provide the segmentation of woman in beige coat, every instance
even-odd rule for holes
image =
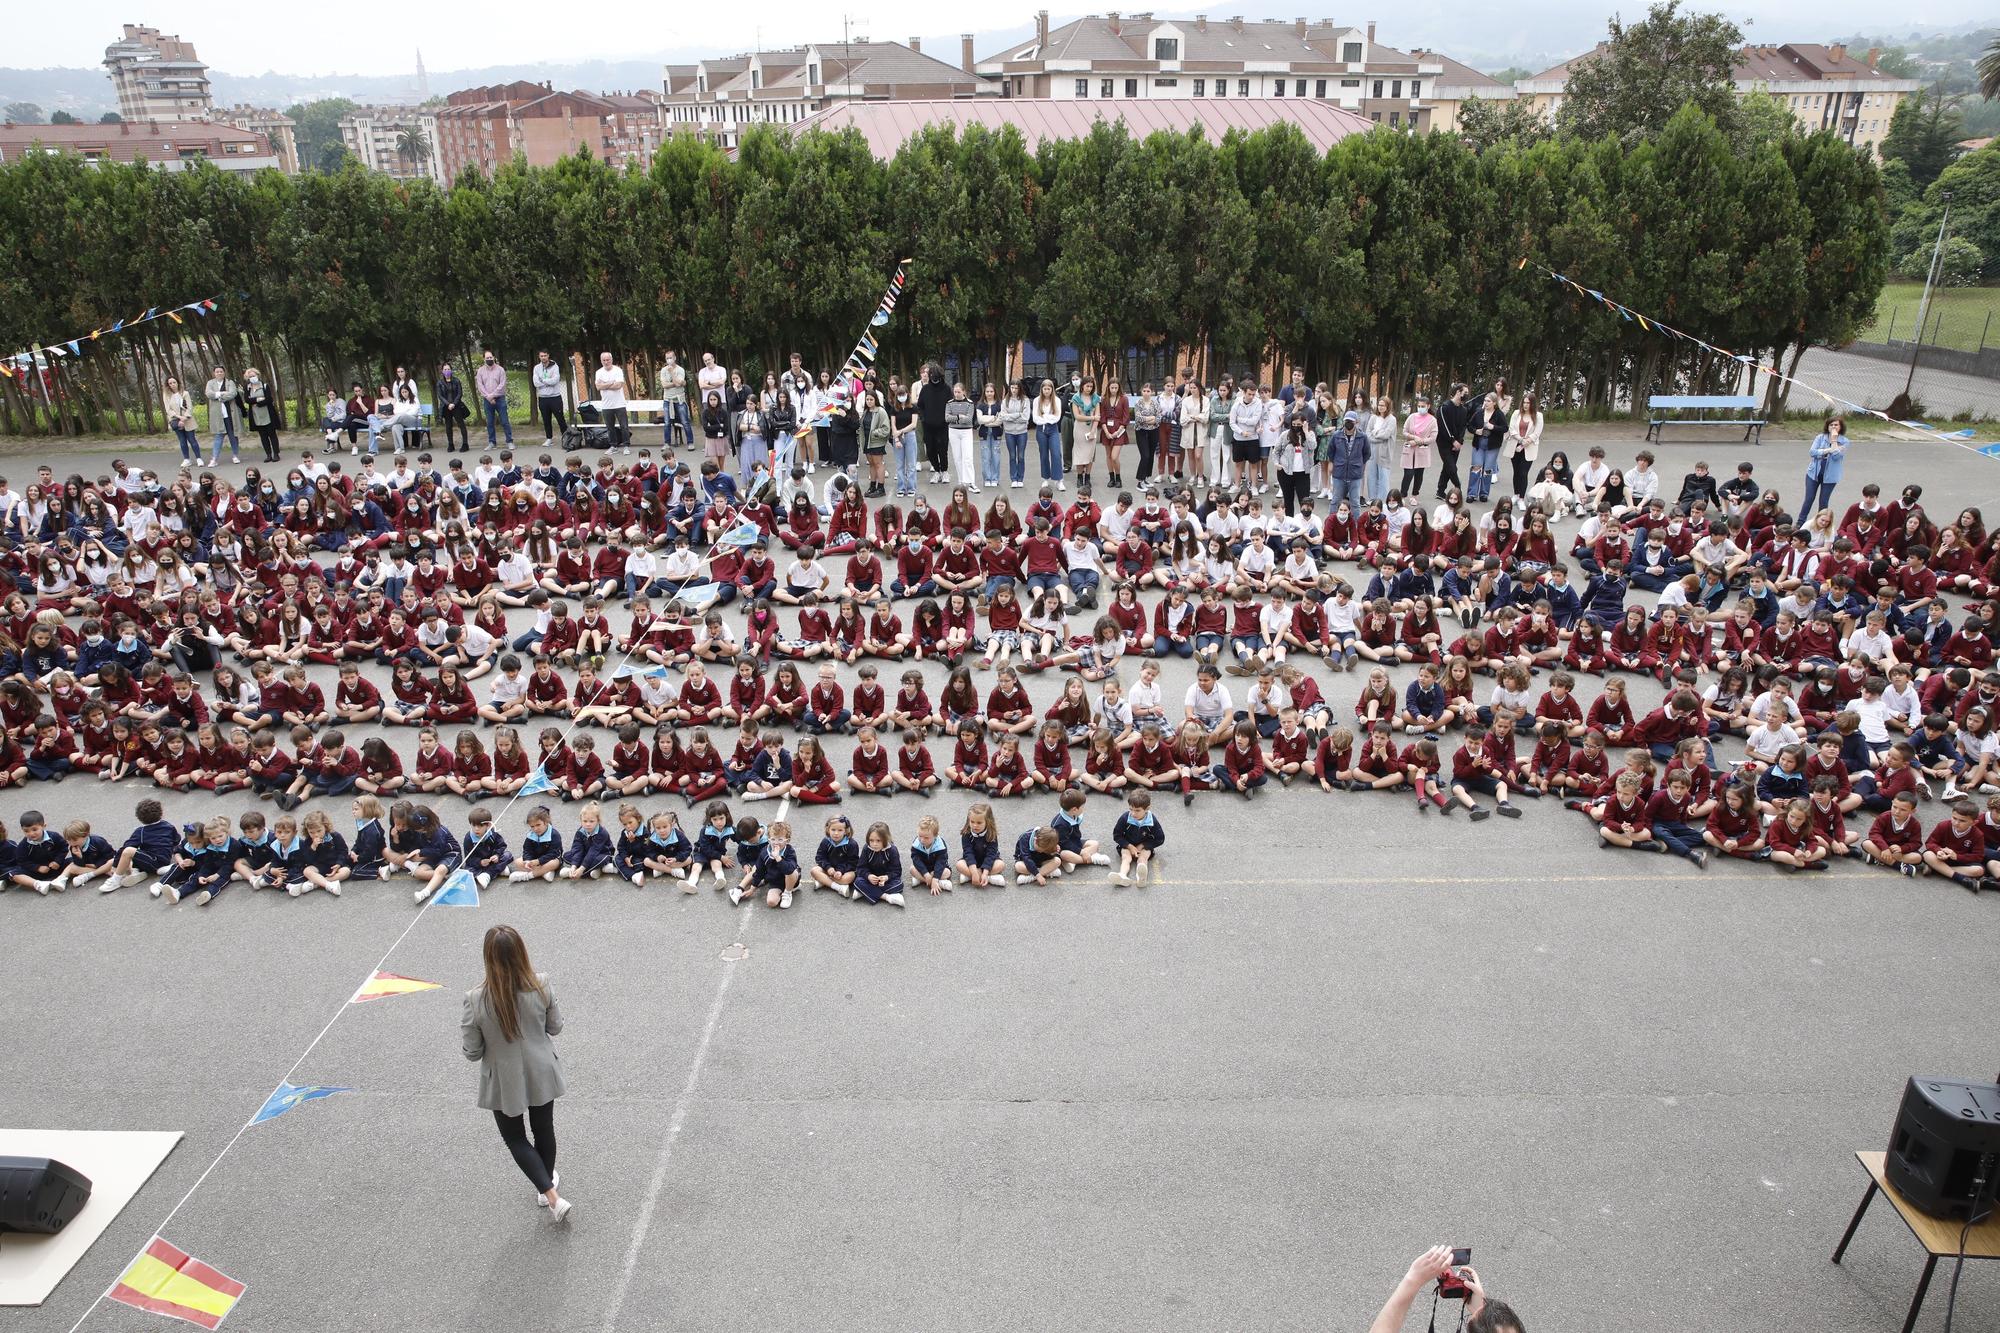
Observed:
[[[535,1190],[538,1205],[547,1207],[554,1222],[566,1222],[572,1202],[559,1196],[552,1102],[566,1090],[552,1040],[562,1029],[561,1015],[546,976],[532,970],[523,941],[513,926],[490,927],[484,938],[484,982],[465,996],[461,1026],[463,1052],[468,1060],[481,1063],[478,1105],[493,1112],[501,1137]]]

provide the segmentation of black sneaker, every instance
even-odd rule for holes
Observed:
[[[1517,819],[1521,817],[1521,811],[1510,802],[1502,801],[1497,804],[1498,813],[1504,817]]]
[[[1473,806],[1470,815],[1472,822],[1480,822],[1491,817],[1492,811],[1484,806]]]

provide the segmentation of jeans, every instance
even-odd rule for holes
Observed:
[[[894,440],[893,459],[895,475],[895,488],[898,495],[914,495],[916,491],[920,436],[916,428],[912,427]]]
[[[1062,482],[1064,476],[1062,457],[1060,423],[1039,424],[1035,429],[1040,479],[1046,483]]]
[[[1496,445],[1476,443],[1473,448],[1471,464],[1468,473],[1464,496],[1468,500],[1485,500],[1490,498],[1494,474],[1498,463],[1498,449]]]
[[[1370,500],[1384,500],[1391,488],[1390,479],[1390,470],[1386,462],[1378,456],[1371,456],[1366,472],[1366,498]]]
[[[980,465],[980,480],[986,487],[997,487],[1001,480],[1001,439],[996,431],[981,431],[979,443]]]
[[[496,427],[504,428],[506,441],[510,446],[513,442],[513,435],[506,400],[502,398],[487,398],[482,396],[481,400],[489,446],[496,444]]]
[[[1814,512],[1817,507],[1832,509],[1832,496],[1837,483],[1817,480],[1808,474],[1805,483],[1804,497],[1797,521],[1802,525]]]
[[[1027,435],[1008,434],[1004,436],[1008,458],[1009,480],[1016,485],[1023,484],[1025,479]]]
[[[671,448],[677,443],[692,443],[693,437],[688,407],[684,400],[667,400],[662,414],[663,444]]]
[[[1351,512],[1358,513],[1362,506],[1362,484],[1359,479],[1345,480],[1336,477],[1329,482],[1329,489],[1331,497],[1328,506],[1329,515],[1335,512],[1342,499],[1346,499],[1350,505]]]
[[[517,1163],[539,1193],[545,1194],[554,1187],[553,1178],[557,1152],[557,1145],[553,1125],[553,1101],[529,1108],[525,1119],[495,1110],[494,1116],[501,1137]]]
[[[238,451],[238,439],[233,417],[225,417],[222,424],[217,427],[214,433],[210,461],[212,465],[219,462],[225,436],[226,435],[233,459]]]
[[[561,396],[542,396],[537,398],[537,409],[546,440],[555,438],[567,430],[567,424],[564,400]]]
[[[176,427],[173,429],[179,443],[180,453],[183,460],[198,463],[200,459],[200,445],[199,438],[193,430]]]
[[[1072,595],[1079,599],[1094,597],[1100,582],[1100,576],[1097,571],[1088,569],[1071,569],[1066,576]]]

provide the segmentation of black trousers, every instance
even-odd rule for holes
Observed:
[[[461,417],[448,410],[442,416],[447,438],[447,450],[449,451],[454,439],[454,431],[458,441],[462,442],[469,452],[469,417]]]
[[[496,1110],[494,1116],[501,1137],[519,1166],[538,1192],[546,1194],[552,1187],[557,1148],[553,1122],[553,1101],[529,1108],[526,1118],[508,1115]]]
[[[934,472],[945,472],[949,470],[949,441],[948,428],[943,424],[924,423],[921,428],[922,439],[929,467]]]
[[[265,462],[279,462],[281,457],[281,449],[278,426],[274,420],[266,424],[257,426],[256,430],[263,448]]]
[[[1530,470],[1534,464],[1523,454],[1517,453],[1511,458],[1513,483],[1513,493],[1517,499],[1525,497],[1529,488]]]
[[[1280,469],[1276,473],[1285,514],[1289,516],[1295,515],[1310,496],[1311,482],[1311,471],[1293,472]]]
[[[564,401],[561,397],[539,396],[536,401],[538,411],[545,435],[545,439],[553,439],[566,431],[567,425]]]
[[[1458,470],[1460,450],[1458,446],[1439,441],[1438,452],[1441,462],[1441,467],[1436,498],[1443,499],[1446,487],[1457,487],[1463,489]]]

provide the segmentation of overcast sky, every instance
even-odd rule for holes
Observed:
[[[59,5],[11,10],[5,20],[0,66],[95,66],[124,22],[142,22],[189,39],[209,65],[233,74],[396,73],[410,68],[417,47],[432,70],[472,68],[524,60],[629,59],[684,52],[728,51],[840,40],[842,8],[856,17],[856,35],[891,41],[923,34],[931,52],[956,63],[955,30],[938,31],[940,8],[931,0],[759,0],[727,5],[600,0],[580,8],[515,0],[444,6],[385,0],[349,0],[336,6],[279,4],[250,7],[207,0],[73,0]],[[1156,12],[1287,17],[1299,12],[1360,24],[1375,19],[1385,43],[1487,51],[1569,49],[1601,33],[1604,17],[1615,7],[1636,19],[1645,0],[1548,0],[1526,9],[1449,0],[1410,0],[1349,10],[1278,0],[1207,0],[1181,9],[1154,3]],[[1935,28],[1994,18],[1994,0],[1921,0],[1914,10],[1887,9],[1872,0],[1822,0],[1806,9],[1789,0],[1714,0],[1757,41],[1826,40],[1854,30]],[[1031,24],[1038,3],[1006,3],[976,8],[978,30],[998,34]],[[1006,40],[997,35],[976,44],[982,58]],[[1087,11],[1049,5],[1058,23],[1066,17]]]

